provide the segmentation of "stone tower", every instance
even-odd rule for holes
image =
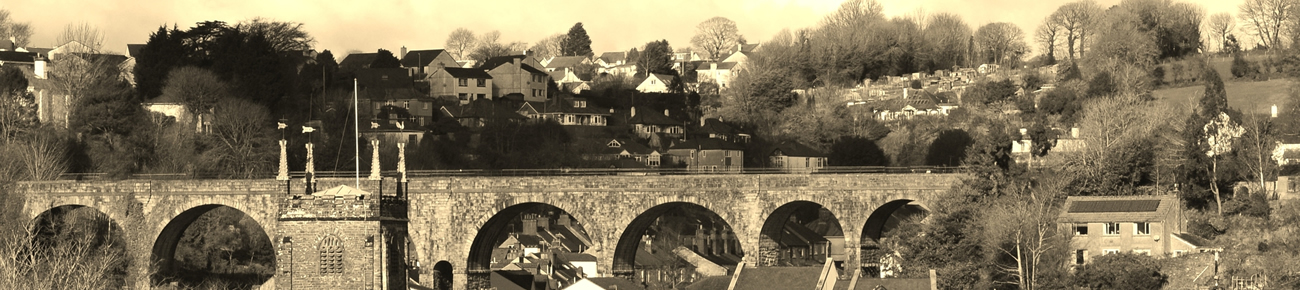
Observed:
[[[277,255],[276,289],[407,289],[408,270],[415,268],[414,262],[408,262],[406,252],[408,240],[407,227],[407,201],[399,181],[390,178],[361,182],[362,187],[379,191],[369,192],[354,188],[352,179],[321,180],[316,181],[323,186],[333,186],[328,189],[310,194],[290,190],[280,202],[275,240]]]

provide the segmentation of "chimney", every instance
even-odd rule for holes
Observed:
[[[40,55],[36,55],[34,62],[34,74],[36,78],[41,79],[46,79],[46,59]]]
[[[1019,130],[1022,140],[1028,140],[1029,138],[1029,136],[1027,134],[1027,128],[1020,128]]]
[[[664,109],[663,114],[665,116],[669,116],[670,114],[670,113],[668,109]]]
[[[408,49],[404,46],[403,45],[400,49],[400,56],[397,57],[401,58],[405,58],[407,53],[408,53]]]
[[[557,223],[558,226],[570,226],[570,218],[568,214],[560,214]]]
[[[903,99],[908,99],[908,96],[909,88],[905,87],[903,89]]]
[[[634,117],[636,115],[636,111],[635,107],[631,107],[630,109],[630,113],[629,117]]]
[[[542,215],[538,215],[537,218],[537,225],[544,230],[549,230],[550,221],[549,216]]]
[[[711,62],[710,65],[710,70],[717,70],[717,63],[715,62]]]
[[[1073,138],[1079,138],[1079,128],[1075,127],[1072,127],[1070,132],[1070,136]]]
[[[537,225],[537,219],[532,218],[532,215],[525,215],[522,220],[523,227],[522,232],[523,235],[536,235],[538,226]]]

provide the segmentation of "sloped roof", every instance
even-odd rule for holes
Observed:
[[[1160,221],[1171,217],[1167,216],[1178,207],[1181,206],[1177,199],[1171,196],[1070,196],[1064,206],[1065,210],[1058,218],[1058,222],[1139,222]]]
[[[508,56],[502,56],[489,58],[483,61],[483,63],[479,64],[479,67],[489,70],[493,69],[503,64],[512,63],[514,60],[519,59],[521,64],[526,63],[522,60],[528,57],[525,55],[512,55]]]
[[[477,68],[463,68],[447,67],[442,69],[446,71],[453,77],[458,78],[492,79],[492,77],[487,71]]]
[[[368,67],[377,57],[379,53],[353,53],[346,56],[343,60],[339,62],[339,68],[350,68],[355,69]]]
[[[1277,137],[1279,137],[1279,141],[1283,144],[1300,144],[1300,134],[1281,134]]]
[[[441,107],[445,112],[452,115],[448,117],[459,118],[494,118],[517,119],[525,119],[527,118],[510,109],[508,106],[495,104],[490,101],[477,101],[464,105],[450,105]]]
[[[876,278],[863,277],[858,279],[857,284],[854,290],[873,290],[877,289],[900,290],[926,290],[931,289],[930,279],[926,278],[888,278],[884,279]],[[847,282],[838,282],[837,284],[842,283],[847,288]]]
[[[730,286],[731,276],[714,276],[712,277],[704,277],[687,286],[685,289],[690,290],[727,290],[728,286]]]
[[[645,145],[624,138],[618,138],[614,139],[588,139],[594,142],[598,142],[602,149],[601,153],[608,154],[619,154],[624,151],[626,151],[630,154],[636,154],[640,155],[653,153],[655,151]],[[618,147],[610,147],[609,145],[614,142],[618,142]]]
[[[717,70],[730,70],[735,68],[739,64],[736,62],[705,62],[699,64],[696,68],[697,71],[704,71],[711,70],[712,68],[711,64],[717,63]]]
[[[627,57],[627,52],[623,52],[606,52],[602,53],[599,59],[603,60],[607,63],[615,63],[621,61],[625,61]]]
[[[582,279],[562,289],[567,290],[604,290],[607,289],[593,282],[588,279]]]
[[[705,135],[709,134],[728,135],[739,133],[739,131],[732,125],[714,118],[705,119],[704,123],[698,128],[697,132]]]
[[[563,70],[557,70],[549,72],[547,74],[551,79],[553,81],[558,81],[565,78],[566,74],[567,73]]]
[[[606,115],[610,115],[608,108],[595,107],[592,102],[587,101],[584,107],[574,107],[574,101],[585,101],[585,99],[579,98],[566,97],[562,98],[557,101],[535,102],[528,102],[529,105],[540,114],[551,114],[555,113],[574,114]]]
[[[677,144],[669,149],[687,149],[710,150],[744,150],[744,147],[737,144],[719,139],[707,138],[699,138],[695,139],[689,140]]]
[[[761,45],[757,43],[753,43],[755,44],[746,44],[740,45],[740,49],[739,51],[743,53],[748,53],[753,51],[758,48]]]
[[[0,51],[0,61],[11,62],[27,62],[29,63],[34,62],[35,53],[27,52],[5,51]]]
[[[826,157],[826,154],[816,149],[798,142],[790,141],[782,141],[771,145],[771,149],[764,151],[769,153],[769,155],[774,156],[778,154],[786,156],[805,157]]]
[[[586,279],[605,289],[632,290],[637,290],[646,289],[642,286],[625,278],[613,277],[598,277],[594,278],[588,278]]]
[[[588,59],[586,57],[578,56],[556,56],[549,61],[545,66],[545,68],[563,68],[572,67],[579,64],[583,62]]]
[[[543,70],[542,70],[535,68],[531,65],[525,63],[521,63],[520,65],[523,70],[528,71],[532,73],[542,74],[546,74],[547,73]]]
[[[369,89],[374,88],[392,89],[403,88],[411,88],[413,85],[413,81],[409,75],[409,73],[406,69],[398,68],[366,68],[361,69],[356,72],[357,81],[359,85]]]
[[[408,51],[406,55],[402,57],[401,64],[402,67],[418,67],[427,66],[441,54],[445,53],[445,50],[441,49],[433,49],[431,50],[416,50]]]
[[[543,241],[541,237],[533,235],[521,235],[523,234],[517,236],[517,241],[518,239],[520,245],[527,247],[533,247],[541,245]]]
[[[1183,241],[1194,248],[1198,248],[1210,245],[1210,242],[1193,234],[1187,233],[1173,233],[1172,235],[1178,239]]]
[[[515,271],[492,271],[490,277],[490,286],[499,290],[525,290],[532,289],[533,274],[526,271],[519,270]]]
[[[627,122],[629,124],[663,125],[674,125],[681,126],[684,124],[679,121],[663,115],[660,111],[651,109],[647,107],[635,107],[636,114],[630,117]]]
[[[736,282],[735,289],[813,289],[816,285],[820,277],[823,268],[819,266],[817,267],[769,267],[747,268],[741,270]]]
[[[132,57],[138,57],[143,49],[146,47],[146,44],[127,44],[128,51],[128,55]]]

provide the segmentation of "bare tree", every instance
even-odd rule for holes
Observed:
[[[1268,47],[1270,52],[1277,48],[1281,48],[1281,32],[1290,22],[1297,2],[1293,0],[1247,0],[1240,7],[1241,12],[1239,16],[1243,22],[1243,26],[1257,36],[1258,40]]]
[[[1040,286],[1039,277],[1046,276],[1041,273],[1057,265],[1053,255],[1060,255],[1068,244],[1063,240],[1057,226],[1058,209],[1053,206],[1053,200],[1059,197],[1049,195],[1038,196],[1031,192],[1023,196],[1005,197],[995,202],[993,206],[998,214],[987,215],[985,228],[989,247],[997,250],[1001,256],[1010,257],[1015,266],[998,265],[998,269],[1015,277],[1019,289],[1033,290]]]
[[[277,21],[259,17],[249,21],[243,22],[237,26],[237,29],[244,31],[253,35],[261,35],[268,41],[276,52],[297,51],[310,49],[316,40],[305,31],[303,23]]]
[[[1012,23],[1004,22],[997,22],[984,25],[977,30],[975,34],[976,42],[979,47],[981,54],[985,56],[985,59],[997,63],[1003,64],[1009,60],[1017,58],[1027,51],[1027,46],[1025,43],[1023,31]]]
[[[718,17],[711,18],[697,25],[696,35],[692,39],[692,44],[699,49],[709,54],[711,60],[720,60],[726,52],[737,47],[738,42],[741,38],[735,22],[724,17]]]
[[[473,51],[477,43],[477,39],[474,33],[468,29],[461,27],[463,28],[458,28],[451,32],[445,43],[445,49],[455,56],[457,60],[463,60],[467,57],[469,53]]]
[[[177,100],[184,104],[188,112],[196,120],[177,120],[183,123],[204,124],[204,115],[210,113],[217,102],[223,99],[231,97],[231,88],[214,73],[202,68],[188,66],[175,69],[170,72],[162,91],[162,96]]]
[[[939,13],[930,15],[924,25],[923,34],[926,46],[930,48],[928,55],[934,69],[945,69],[962,63],[967,47],[969,38],[972,34],[972,30],[958,15],[949,13]]]
[[[1227,12],[1223,12],[1212,15],[1207,25],[1207,27],[1213,39],[1218,45],[1219,51],[1223,53],[1224,44],[1226,44],[1226,38],[1235,28],[1235,22],[1233,17]]]
[[[86,23],[66,25],[57,39],[58,45],[66,45],[72,42],[77,42],[85,47],[72,47],[74,53],[99,53],[103,48],[104,35],[98,28]]]
[[[9,11],[4,9],[0,9],[0,39],[8,40],[12,39],[18,47],[24,47],[28,45],[33,34],[32,28],[29,22],[17,22],[9,17],[11,16]]]
[[[1037,43],[1041,45],[1045,52],[1045,56],[1055,61],[1055,52],[1059,35],[1062,31],[1059,23],[1054,21],[1049,17],[1044,20],[1035,31],[1035,39]]]
[[[556,56],[560,56],[562,48],[561,44],[568,34],[557,33],[538,41],[529,50],[533,52],[538,59],[547,59]]]
[[[230,178],[255,178],[271,172],[272,168],[273,152],[264,149],[274,145],[271,123],[267,109],[257,104],[237,98],[225,98],[214,104],[211,136],[213,148],[204,153],[204,162],[210,165],[206,167],[218,170],[217,174]]]
[[[1085,50],[1086,39],[1090,36],[1096,33],[1094,27],[1101,17],[1103,11],[1099,5],[1092,0],[1081,0],[1063,5],[1048,18],[1057,23],[1066,33],[1066,42],[1069,59],[1082,58]]]

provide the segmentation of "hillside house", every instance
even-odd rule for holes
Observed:
[[[480,100],[465,104],[446,106],[442,106],[439,110],[442,116],[456,120],[462,126],[473,129],[477,128],[481,128],[490,120],[509,122],[521,122],[529,119],[508,108],[508,106],[489,101]]]
[[[591,139],[586,142],[596,142],[602,144],[594,144],[590,147],[600,148],[596,151],[591,151],[584,153],[583,159],[593,161],[603,161],[636,160],[636,168],[657,168],[661,166],[663,154],[659,151],[628,139],[616,138],[614,139]]]
[[[689,140],[679,143],[668,150],[668,154],[672,156],[675,163],[685,163],[687,170],[694,171],[723,172],[740,172],[744,167],[743,163],[744,157],[744,147],[730,142],[719,139],[706,138]]]
[[[806,173],[815,172],[827,165],[827,155],[819,150],[797,142],[789,141],[775,143],[764,151],[767,155],[769,166],[780,170],[784,172],[799,173]]]
[[[728,88],[732,80],[735,76],[736,72],[739,68],[738,63],[732,62],[709,62],[696,68],[697,78],[698,82],[703,83],[709,82],[717,84],[719,88]]]
[[[1197,251],[1205,242],[1199,238],[1186,232],[1183,226],[1185,217],[1180,203],[1176,196],[1165,195],[1161,196],[1074,196],[1068,197],[1064,206],[1065,211],[1060,214],[1057,221],[1063,232],[1071,234],[1070,244],[1072,248],[1072,264],[1079,265],[1086,263],[1098,255],[1129,252],[1157,257],[1174,257]]]
[[[590,104],[585,98],[569,97],[563,99],[541,102],[525,102],[515,111],[519,114],[533,120],[553,120],[564,126],[606,126],[610,115],[609,109],[600,108]]]
[[[540,65],[532,57],[525,55],[496,57],[486,60],[480,67],[488,72],[492,77],[493,99],[513,95],[522,96],[523,101],[534,102],[539,102],[547,100],[549,76],[545,71],[539,69]]]
[[[667,93],[671,91],[670,86],[674,80],[674,76],[665,74],[650,73],[640,82],[636,88],[637,91],[644,93]]]
[[[403,46],[402,53],[401,66],[409,70],[409,74],[419,79],[435,70],[447,67],[460,67],[455,58],[449,53],[441,49],[407,51]]]
[[[666,137],[677,139],[683,138],[685,131],[683,122],[668,117],[669,111],[664,110],[662,115],[657,111],[644,107],[633,107],[629,109],[629,117],[626,124],[631,125],[634,132],[638,137],[648,139],[653,135],[660,134]]]
[[[595,59],[594,62],[597,65],[602,68],[610,68],[627,63],[627,52],[623,52],[605,52]]]
[[[463,104],[478,100],[492,100],[493,76],[481,69],[475,68],[443,67],[437,67],[423,80],[429,84],[430,91],[429,96],[438,98],[458,100]]]
[[[688,134],[690,138],[701,139],[701,138],[716,139],[743,144],[747,143],[751,140],[751,135],[742,131],[734,125],[715,118],[705,118],[701,117],[699,126],[688,130]]]

